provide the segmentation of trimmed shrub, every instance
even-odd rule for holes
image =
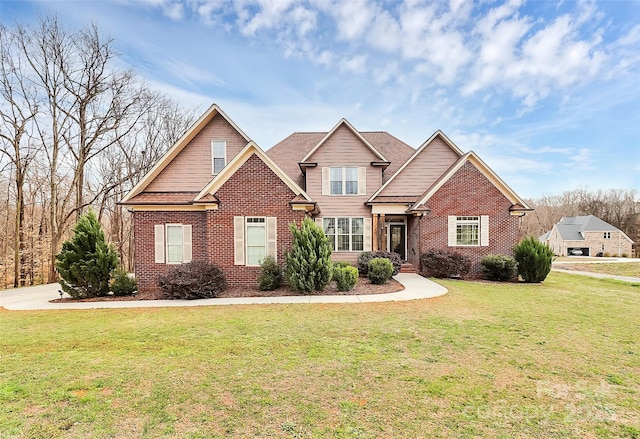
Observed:
[[[621,256],[623,258],[627,258],[628,256],[628,254],[626,253],[622,253]]]
[[[518,265],[516,261],[512,256],[498,254],[496,255],[489,255],[484,257],[481,262],[484,269],[485,278],[494,281],[509,281],[515,279],[517,276],[517,267]]]
[[[275,258],[271,256],[267,256],[260,263],[261,270],[258,279],[259,290],[264,291],[273,291],[281,285],[282,277],[282,270],[275,260]]]
[[[524,281],[528,283],[538,283],[543,281],[551,270],[551,266],[554,255],[553,250],[547,244],[540,242],[536,237],[527,237],[514,247],[514,256],[518,264],[518,272]]]
[[[420,259],[421,265],[421,270],[422,274],[428,277],[445,278],[453,278],[457,277],[462,278],[469,273],[471,266],[471,260],[467,257],[460,254],[461,253],[432,249],[422,255]]]
[[[606,257],[611,257],[611,254],[608,252],[604,252],[603,256]]]
[[[293,241],[291,249],[286,256],[286,276],[293,290],[309,294],[314,291],[322,291],[332,278],[331,248],[323,229],[317,226],[314,221],[309,218],[304,218],[299,229],[294,222],[288,226],[293,236]]]
[[[352,290],[357,282],[358,278],[358,271],[356,267],[354,267],[347,263],[342,262],[338,262],[333,264],[333,280],[335,280],[339,291],[348,291]]]
[[[170,299],[185,299],[189,300],[205,298],[214,298],[226,288],[226,277],[220,268],[213,264],[201,261],[193,261],[193,262],[177,266],[165,275],[159,277],[159,284],[163,291],[165,296]]]
[[[392,263],[393,267],[393,276],[397,275],[399,272],[402,264],[402,260],[399,254],[394,252],[390,252],[382,251],[372,252],[368,251],[360,254],[357,261],[358,269],[359,273],[366,276],[368,272],[368,263],[373,259],[378,257],[388,259]]]
[[[125,270],[119,268],[114,270],[112,279],[111,288],[111,292],[116,296],[131,296],[136,292],[137,288],[137,283],[136,279],[130,276]]]
[[[368,264],[368,271],[367,275],[372,284],[384,284],[390,279],[393,274],[394,269],[393,265],[389,259],[380,257],[372,259]]]
[[[75,299],[99,297],[108,295],[110,287],[109,283],[111,272],[119,265],[116,250],[107,244],[101,225],[93,212],[90,211],[81,216],[73,228],[74,237],[63,243],[61,252],[55,256],[56,260],[56,267],[61,277],[60,284],[63,290]]]

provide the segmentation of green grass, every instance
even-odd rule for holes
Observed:
[[[319,438],[444,437],[532,437],[537,438],[640,437],[640,287],[616,282],[552,273],[542,285],[502,284],[446,281],[450,294],[438,299],[384,304],[242,306],[152,309],[27,312],[0,311],[0,437],[39,438],[175,437],[184,438],[245,437]]]
[[[622,276],[640,277],[640,263],[636,262],[628,262],[626,263],[600,263],[578,264],[554,264],[558,268],[579,270],[580,271],[589,271],[599,273]]]

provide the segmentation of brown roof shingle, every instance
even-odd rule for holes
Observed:
[[[314,146],[326,136],[327,132],[295,132],[266,151],[267,155],[273,159],[283,171],[287,173],[295,182],[302,186],[304,181],[298,162],[312,150]],[[386,158],[392,162],[384,172],[384,180],[388,179],[416,150],[387,132],[359,132],[363,137]]]

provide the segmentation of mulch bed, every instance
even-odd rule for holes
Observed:
[[[346,292],[338,291],[335,282],[331,282],[324,291],[311,293],[311,295],[352,295],[385,294],[400,291],[405,288],[392,278],[386,284],[380,285],[372,284],[366,277],[360,277],[353,290]],[[272,291],[262,291],[246,287],[234,287],[228,288],[217,297],[223,298],[244,297],[267,297],[290,296],[303,296],[305,295],[294,291],[289,286],[284,286]],[[87,299],[75,299],[67,298],[50,300],[50,302],[58,303],[81,302],[120,301],[145,300],[162,300],[166,299],[161,292],[151,292],[147,293],[141,293],[134,296],[110,296]]]

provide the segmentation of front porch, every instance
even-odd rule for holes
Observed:
[[[372,216],[372,250],[394,252],[399,254],[404,263],[401,272],[414,273],[418,271],[420,254],[419,245],[419,228],[420,216],[412,214],[396,214],[374,213]]]

